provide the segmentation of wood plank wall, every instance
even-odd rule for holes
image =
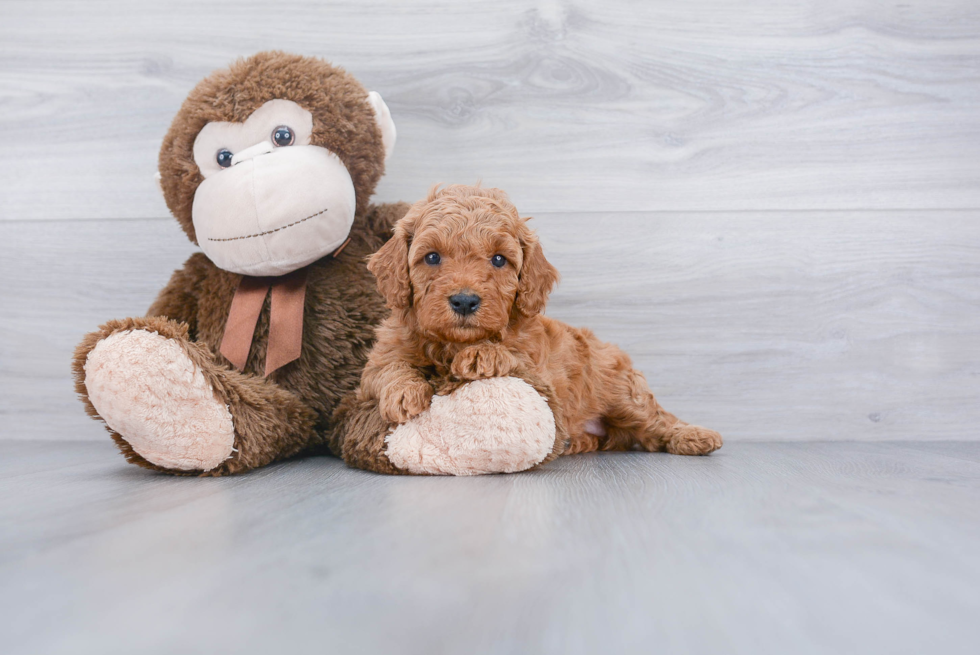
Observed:
[[[399,143],[377,198],[415,200],[434,182],[475,182],[506,188],[524,214],[534,215],[547,252],[565,276],[548,312],[627,347],[668,409],[721,430],[730,439],[977,439],[980,405],[980,5],[971,0],[692,1],[490,2],[213,2],[62,2],[5,0],[0,6],[0,239],[0,438],[104,439],[72,396],[67,358],[81,335],[106,319],[142,313],[173,269],[193,250],[169,217],[152,179],[160,140],[185,94],[201,77],[241,55],[272,48],[321,56],[348,69],[386,98],[399,129]]]

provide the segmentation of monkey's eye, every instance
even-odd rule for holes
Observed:
[[[222,149],[218,151],[216,156],[216,160],[219,166],[223,168],[227,168],[232,165],[233,153],[227,149]]]
[[[436,252],[431,252],[426,254],[424,258],[425,263],[432,266],[438,265],[441,261],[440,255]]]
[[[282,125],[277,127],[273,132],[272,139],[276,146],[288,146],[293,144],[294,140],[294,133],[289,126]]]
[[[494,267],[500,268],[506,265],[507,261],[505,257],[499,254],[495,254],[491,259],[491,262]]]

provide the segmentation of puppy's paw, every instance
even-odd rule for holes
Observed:
[[[403,423],[420,414],[430,406],[433,393],[433,389],[430,384],[422,380],[418,380],[404,385],[400,385],[384,394],[380,399],[379,408],[384,419],[392,423]]]
[[[460,351],[453,360],[451,367],[452,375],[462,380],[473,380],[507,376],[514,371],[518,364],[516,356],[499,344],[484,343],[467,347]]]
[[[684,425],[676,428],[670,436],[665,445],[667,452],[679,455],[706,455],[722,447],[722,437],[718,432],[695,425]]]

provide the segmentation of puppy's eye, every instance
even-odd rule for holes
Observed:
[[[222,149],[217,152],[216,156],[216,160],[219,166],[223,168],[229,168],[232,164],[233,154],[230,150],[226,149]]]
[[[497,254],[491,258],[491,262],[494,267],[500,268],[506,265],[507,261],[505,257],[501,255]]]
[[[431,252],[426,254],[424,258],[425,263],[432,266],[438,265],[441,261],[441,258],[439,254],[435,252]]]
[[[288,126],[282,125],[275,129],[272,135],[272,140],[277,147],[288,146],[293,144],[294,140],[294,133]]]

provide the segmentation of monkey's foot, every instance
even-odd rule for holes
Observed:
[[[552,451],[556,436],[555,420],[546,400],[524,380],[509,377],[478,380],[467,383],[446,396],[435,395],[428,410],[394,429],[386,438],[386,456],[395,467],[417,474],[475,475],[480,474],[514,472],[528,469],[543,461]]]
[[[107,425],[125,439],[137,453],[152,464],[175,470],[211,470],[233,455],[234,428],[230,412],[177,341],[149,331],[136,329],[114,333],[99,342],[88,355],[84,366],[86,387],[89,399]]]
[[[686,424],[675,427],[670,433],[665,441],[665,448],[670,454],[687,455],[706,455],[722,447],[722,437],[718,432],[699,426]]]

